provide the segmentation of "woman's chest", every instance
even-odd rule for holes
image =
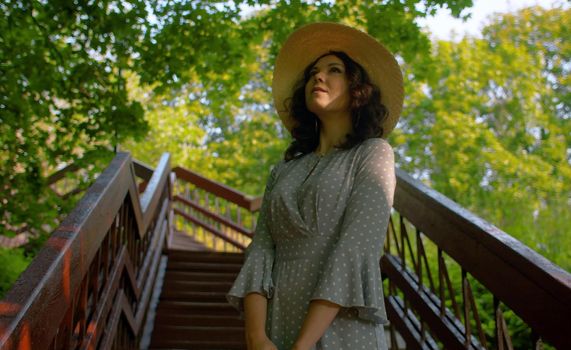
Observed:
[[[317,233],[330,232],[338,223],[342,215],[351,191],[354,176],[353,163],[349,155],[340,153],[329,156],[321,157],[312,154],[295,161],[287,166],[280,174],[271,196],[271,205],[272,221],[289,220],[293,228]]]

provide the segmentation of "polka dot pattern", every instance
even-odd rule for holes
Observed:
[[[342,306],[338,315],[316,345],[314,349],[386,349],[383,326],[387,321],[383,298],[379,262],[388,224],[396,182],[394,167],[394,155],[391,147],[383,138],[368,139],[350,150],[335,149],[324,157],[312,153],[288,162],[281,162],[273,168],[268,180],[254,238],[247,250],[245,262],[227,298],[232,305],[242,312],[244,296],[251,292],[263,293],[268,299],[268,313],[266,325],[268,335],[280,350],[290,349],[300,330],[311,300],[327,300]]]

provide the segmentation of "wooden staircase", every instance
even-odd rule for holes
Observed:
[[[168,154],[163,155],[155,169],[133,160],[127,153],[119,153],[54,232],[43,248],[0,303],[0,350],[33,349],[245,349],[242,322],[224,297],[244,261],[242,253],[252,238],[261,198],[253,198],[187,169],[171,168]],[[385,302],[390,323],[388,330],[391,349],[425,349],[432,339],[446,349],[541,348],[546,344],[558,349],[570,349],[571,275],[512,237],[401,171],[397,168],[397,188],[381,268],[385,277]],[[526,325],[517,327],[532,334],[527,344],[518,336],[519,344],[512,344],[513,325],[503,314],[516,314]],[[487,294],[493,301],[493,307],[475,304],[474,292]],[[207,246],[226,253],[208,251]],[[486,335],[481,324],[488,324]],[[496,326],[490,335],[489,324]]]
[[[228,304],[225,297],[238,273],[243,262],[243,254],[200,251],[168,250],[168,260],[162,290],[157,308],[151,342],[149,349],[245,349],[244,330],[244,323],[239,318],[238,312]]]

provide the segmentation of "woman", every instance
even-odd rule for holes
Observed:
[[[273,84],[274,101],[280,116],[295,139],[286,151],[284,160],[274,167],[268,180],[254,238],[248,249],[243,267],[227,297],[230,303],[245,313],[247,349],[352,349],[386,349],[383,324],[387,323],[379,267],[395,186],[393,150],[384,139],[396,124],[402,107],[403,93],[401,72],[395,59],[381,44],[367,34],[343,25],[331,23],[315,23],[299,29],[290,36],[282,48],[276,62]]]

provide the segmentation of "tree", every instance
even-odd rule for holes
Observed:
[[[172,150],[175,163],[197,169],[207,175],[253,194],[260,193],[270,164],[276,162],[288,139],[272,109],[269,89],[272,64],[279,47],[293,29],[314,20],[329,20],[352,24],[377,36],[408,62],[415,75],[424,76],[430,46],[428,38],[415,23],[415,18],[433,14],[438,8],[447,7],[457,16],[472,4],[472,0],[417,0],[404,2],[393,0],[375,4],[363,1],[312,2],[254,1],[166,1],[152,2],[141,0],[82,1],[37,1],[7,0],[0,3],[0,198],[0,234],[8,234],[25,225],[40,236],[32,245],[31,254],[64,214],[72,208],[77,197],[63,199],[54,194],[47,182],[48,176],[67,164],[74,164],[88,172],[73,176],[79,188],[86,188],[111,158],[116,147],[131,149],[136,156],[152,165],[163,150]],[[241,16],[241,6],[260,5],[261,10],[250,16]]]
[[[569,88],[563,84],[568,80],[571,55],[570,47],[565,38],[569,28],[571,10],[534,8],[496,17],[486,28],[482,39],[466,38],[457,43],[441,41],[436,44],[434,55],[434,79],[427,82],[409,81],[407,104],[401,129],[396,131],[394,139],[400,156],[400,166],[424,179],[429,185],[513,235],[566,269],[571,269],[570,255],[561,251],[561,247],[569,247],[571,230],[566,223],[570,220],[571,177],[570,154]]]
[[[224,86],[212,91],[209,87],[197,83],[193,68],[186,72],[179,92],[171,90],[163,96],[162,91],[154,90],[154,98],[166,101],[174,101],[198,119],[196,124],[207,133],[194,140],[183,127],[176,130],[167,125],[167,135],[174,131],[178,140],[184,140],[184,147],[173,153],[175,160],[184,160],[180,164],[197,170],[206,175],[252,194],[261,193],[270,166],[278,161],[290,139],[288,133],[284,130],[271,105],[271,74],[276,55],[283,42],[295,28],[314,21],[335,21],[353,25],[375,36],[410,63],[411,76],[423,79],[429,71],[424,68],[431,61],[429,38],[416,24],[415,19],[432,14],[440,7],[447,6],[455,16],[461,16],[462,10],[471,5],[472,1],[412,1],[402,4],[399,0],[373,4],[363,1],[314,2],[310,3],[295,1],[262,4],[262,9],[251,14],[240,21],[240,31],[246,37],[239,42],[241,50],[250,52],[248,59],[242,61],[242,71],[246,80],[239,85],[237,90]],[[131,151],[139,158],[151,163],[159,159],[155,151],[146,152],[144,142],[124,142],[122,146]],[[150,128],[157,134],[162,134],[160,125],[155,124]],[[233,69],[235,64],[224,65],[225,69]],[[195,110],[197,101],[200,105],[200,111]],[[187,158],[184,154],[194,154],[193,158]],[[169,147],[165,144],[160,144],[162,148]]]
[[[202,91],[212,100],[213,110],[223,115],[230,106],[222,102],[221,91],[230,93],[244,82],[241,64],[247,57],[248,51],[241,50],[241,40],[247,40],[249,31],[241,32],[237,23],[238,11],[236,6],[202,2],[150,3],[138,0],[85,2],[45,1],[2,1],[0,8],[1,73],[0,78],[0,190],[2,201],[0,208],[0,234],[7,234],[15,228],[27,224],[31,228],[42,232],[42,225],[65,212],[66,205],[47,187],[46,178],[62,165],[73,163],[82,168],[95,166],[88,182],[94,177],[111,155],[110,150],[126,139],[141,139],[149,131],[142,104],[128,97],[126,74],[136,72],[143,84],[153,85],[153,91],[175,91],[192,75],[193,83],[203,87]],[[235,62],[234,69],[225,69],[227,62]]]

